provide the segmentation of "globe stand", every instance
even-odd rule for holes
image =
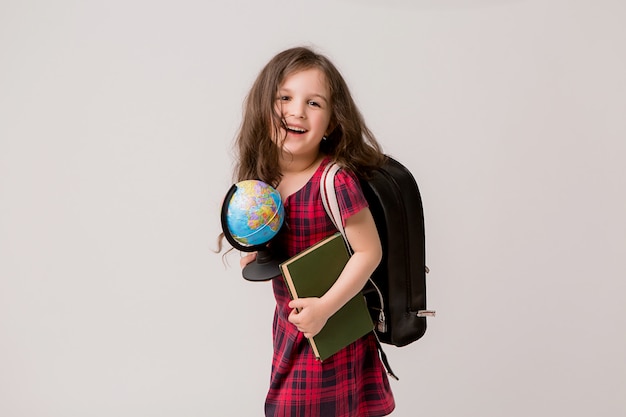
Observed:
[[[243,278],[249,281],[259,282],[260,281],[267,281],[281,274],[279,266],[280,261],[276,260],[272,251],[267,242],[259,245],[245,246],[235,240],[228,227],[227,217],[228,209],[228,205],[231,199],[237,190],[236,184],[231,186],[224,199],[221,212],[221,224],[224,235],[228,242],[236,249],[245,252],[257,252],[257,256],[255,260],[244,267],[242,271]]]
[[[258,251],[256,259],[244,267],[242,271],[243,278],[249,281],[266,281],[275,277],[280,274],[279,261],[274,258],[271,250],[267,246],[263,249]]]

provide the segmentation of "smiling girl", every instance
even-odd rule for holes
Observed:
[[[317,361],[306,338],[315,336],[334,313],[361,290],[380,261],[382,253],[377,230],[357,177],[366,176],[372,169],[381,165],[385,158],[376,140],[365,124],[340,73],[327,58],[307,48],[298,47],[286,50],[276,55],[260,72],[247,97],[241,128],[236,140],[237,152],[236,180],[258,179],[274,186],[280,192],[285,209],[285,224],[272,243],[273,249],[287,256],[293,256],[337,231],[324,210],[320,195],[320,179],[325,166],[333,161],[342,167],[334,179],[343,222],[353,254],[337,281],[325,295],[319,298],[303,298],[292,302],[282,276],[272,279],[276,308],[273,325],[273,356],[270,385],[265,404],[265,415],[275,417],[315,417],[382,416],[390,414],[395,406],[386,373],[380,361],[373,332],[354,342],[323,362]],[[254,260],[255,254],[242,258],[242,267]]]

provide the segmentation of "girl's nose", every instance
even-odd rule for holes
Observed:
[[[306,106],[303,104],[295,102],[291,102],[290,105],[289,112],[290,110],[291,115],[297,118],[306,118]]]

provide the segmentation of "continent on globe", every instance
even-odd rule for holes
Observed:
[[[277,234],[284,221],[284,209],[280,195],[273,187],[259,180],[245,180],[236,184],[236,190],[227,204],[227,211],[226,218],[228,228],[233,238],[241,244],[251,246],[265,244]]]

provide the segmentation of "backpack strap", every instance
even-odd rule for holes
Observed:
[[[335,176],[340,168],[335,162],[330,162],[324,169],[320,182],[320,193],[323,205],[327,214],[337,230],[341,233],[348,249],[350,256],[353,253],[348,240],[343,224],[334,184]],[[367,279],[375,289],[378,295],[380,304],[379,319],[378,318],[377,328],[382,331],[386,331],[386,321],[384,311],[384,301],[382,293],[371,277]],[[388,362],[387,357],[382,347],[376,331],[374,331],[377,346],[381,360],[386,369],[388,374],[397,380],[399,379],[392,370]]]
[[[395,374],[391,368],[386,355],[383,349],[377,333],[374,331],[375,338],[377,347],[381,361],[383,364],[386,370],[388,375],[392,377],[396,380],[400,380],[399,379]]]
[[[348,251],[351,256],[352,250],[350,246],[344,229],[339,206],[336,194],[334,182],[335,176],[340,168],[336,163],[330,162],[324,169],[320,183],[320,193],[325,210],[335,227],[342,235],[348,247]]]

